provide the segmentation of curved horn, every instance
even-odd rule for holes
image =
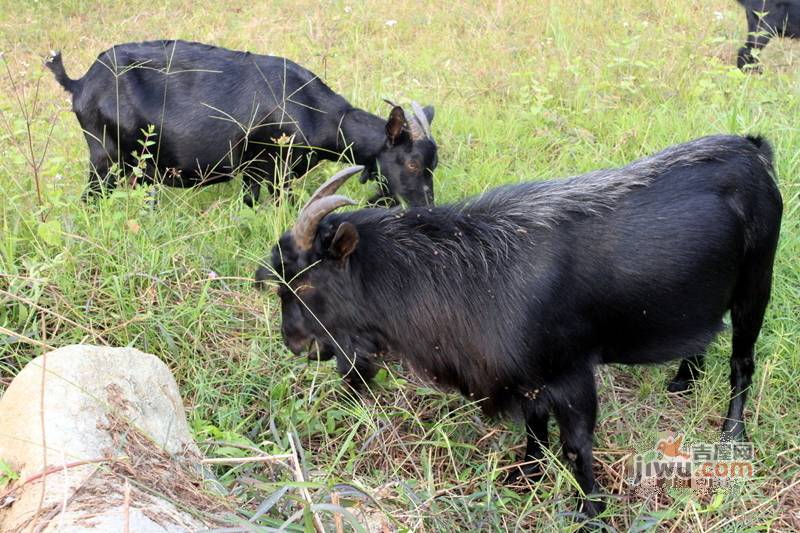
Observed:
[[[414,141],[425,139],[425,132],[417,117],[404,111],[407,127],[411,140]]]
[[[358,165],[341,170],[325,182],[314,192],[309,200],[299,213],[298,218],[291,232],[297,246],[301,250],[309,250],[312,246],[315,234],[320,221],[328,214],[336,209],[345,205],[355,205],[353,201],[343,196],[334,194],[348,178],[363,171],[364,166]]]
[[[307,250],[311,249],[318,225],[322,219],[328,214],[338,208],[347,205],[355,205],[354,201],[346,197],[338,195],[324,197],[305,207],[301,212],[292,230],[292,235],[295,241],[297,247],[301,250]]]
[[[412,101],[411,105],[415,116],[421,127],[424,134],[425,138],[431,139],[432,137],[430,127],[430,125],[422,107],[415,101]]]
[[[363,171],[365,167],[362,165],[356,165],[344,169],[338,172],[317,188],[301,211],[301,215],[312,203],[322,198],[335,193],[350,177]]]

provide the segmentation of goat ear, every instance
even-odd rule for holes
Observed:
[[[392,145],[398,144],[401,140],[407,129],[405,115],[403,109],[399,106],[394,106],[390,113],[386,126],[386,133],[388,141]]]
[[[435,109],[432,105],[428,105],[423,108],[423,112],[428,121],[429,125],[433,121],[435,113]]]
[[[343,222],[338,227],[329,247],[329,252],[333,257],[343,261],[356,249],[359,241],[359,236],[356,227],[351,223],[347,222]]]

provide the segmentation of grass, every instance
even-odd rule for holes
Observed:
[[[727,402],[729,338],[724,333],[710,349],[709,367],[693,396],[666,395],[665,384],[675,366],[599,369],[600,413],[595,442],[595,469],[605,490],[616,495],[603,518],[616,530],[788,531],[800,528],[800,385],[800,295],[799,236],[800,56],[796,44],[776,39],[762,53],[763,74],[746,76],[732,66],[746,30],[743,10],[733,1],[621,0],[613,3],[581,1],[425,3],[337,2],[227,2],[225,6],[175,0],[150,5],[74,0],[23,3],[0,0],[0,49],[9,73],[0,77],[0,147],[0,392],[26,362],[46,348],[81,342],[133,346],[160,356],[176,374],[196,436],[211,456],[247,454],[242,446],[277,454],[291,451],[287,434],[297,435],[313,502],[324,503],[337,491],[367,528],[410,530],[550,530],[573,527],[574,491],[569,473],[555,460],[533,493],[516,493],[494,481],[525,449],[521,425],[482,418],[476,406],[455,395],[434,391],[397,366],[381,372],[367,401],[349,398],[332,366],[296,359],[281,345],[277,298],[255,293],[250,281],[257,263],[296,216],[296,202],[264,203],[255,211],[242,206],[238,182],[190,191],[161,190],[158,209],[148,209],[145,190],[123,190],[90,209],[78,202],[86,180],[88,153],[66,96],[40,62],[50,48],[62,49],[69,74],[80,77],[98,53],[115,43],[175,36],[292,58],[319,74],[355,104],[381,114],[389,112],[382,98],[435,104],[433,131],[441,149],[435,183],[437,201],[452,201],[503,183],[563,176],[625,163],[678,142],[717,132],[766,134],[775,145],[779,180],[786,207],[772,299],[758,346],[757,369],[746,416],[757,459],[755,480],[724,494],[700,497],[687,493],[644,499],[634,497],[620,484],[625,460],[637,450],[650,449],[662,431],[686,432],[689,439],[715,442]],[[255,523],[275,527],[302,507],[298,485],[288,474],[253,463],[218,470],[222,483],[236,496],[241,517],[250,517],[270,495],[281,496]],[[325,165],[294,184],[300,201],[337,167]],[[363,202],[373,191],[354,182],[345,191]],[[305,522],[296,518],[289,529],[302,529]],[[317,507],[327,525],[332,515]]]

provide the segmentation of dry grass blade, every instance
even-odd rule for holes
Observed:
[[[340,514],[335,512],[334,515],[334,521],[336,533],[343,533],[343,523],[342,518]],[[339,506],[340,504],[339,494],[335,491],[331,493],[331,503],[336,506]]]
[[[287,437],[292,453],[292,458],[294,469],[295,480],[302,483],[306,481],[304,476],[298,451],[291,433],[287,433]],[[314,526],[318,533],[324,533],[325,530],[321,520],[316,514],[311,511],[313,516]],[[300,491],[303,498],[307,503],[309,507],[313,504],[310,494],[307,488],[301,485]]]
[[[275,462],[283,464],[284,459],[294,458],[294,454],[276,454],[278,455],[264,456],[236,457],[228,458],[206,458],[201,460],[201,463],[206,464],[239,464],[254,463]]]
[[[123,533],[130,533],[130,516],[131,494],[130,481],[126,479],[125,482],[124,496],[123,507]]]

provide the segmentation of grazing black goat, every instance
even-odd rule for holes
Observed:
[[[153,156],[147,163],[145,178],[180,188],[229,181],[237,172],[244,175],[245,201],[250,206],[258,199],[262,182],[273,192],[275,176],[290,173],[303,175],[321,160],[352,160],[368,169],[361,180],[379,179],[380,193],[375,199],[404,199],[412,206],[433,205],[433,171],[437,164],[437,148],[429,129],[435,110],[414,105],[412,113],[406,114],[400,106],[394,106],[386,120],[350,105],[343,97],[335,93],[313,73],[287,59],[236,51],[186,41],[156,41],[117,45],[100,54],[83,78],[74,81],[67,76],[60,53],[53,53],[47,64],[60,84],[72,95],[72,107],[83,129],[89,147],[91,168],[87,196],[115,188],[114,164],[125,174],[142,160],[141,131],[154,124],[158,136]],[[132,153],[139,151],[139,161]]]
[[[751,50],[762,50],[774,36],[794,38],[800,38],[800,0],[736,0],[746,9],[748,36],[744,46],[738,50],[737,63],[738,68],[743,69],[749,65],[757,64],[757,58],[752,55]]]
[[[435,383],[460,390],[466,397],[479,401],[487,414],[522,412],[528,435],[525,459],[533,462],[512,477],[537,474],[548,441],[547,422],[551,412],[558,422],[564,454],[585,494],[597,491],[592,468],[592,445],[597,406],[593,367],[602,363],[654,363],[684,359],[672,385],[683,389],[698,373],[706,347],[721,329],[723,316],[730,309],[733,331],[730,404],[722,429],[725,438],[744,436],[743,407],[754,370],[754,348],[769,297],[782,211],[781,195],[773,178],[772,155],[768,142],[756,137],[712,136],[681,144],[618,169],[597,171],[568,179],[507,185],[455,204],[430,208],[374,209],[328,214],[352,201],[332,194],[356,168],[339,174],[322,186],[301,212],[294,227],[273,248],[271,261],[256,272],[256,281],[279,280],[284,343],[297,355],[316,344],[324,357],[334,355],[348,379],[368,379],[375,374],[375,354],[394,354]],[[583,511],[591,516],[604,509],[603,501],[584,499]]]

